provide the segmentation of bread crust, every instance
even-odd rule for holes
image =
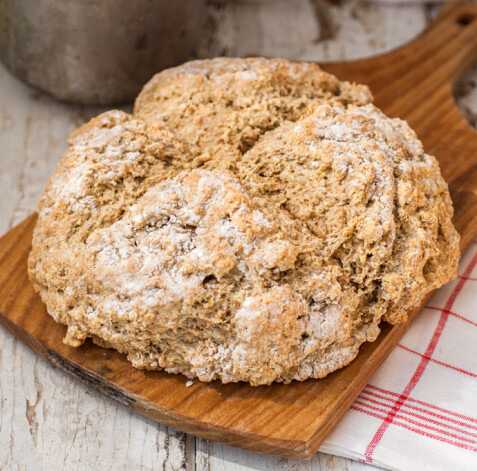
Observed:
[[[436,159],[426,154],[415,134],[404,121],[389,118],[368,102],[372,98],[366,87],[341,82],[312,64],[297,64],[282,60],[250,59],[219,59],[191,63],[157,74],[138,97],[134,115],[113,111],[102,114],[73,133],[68,148],[40,200],[29,263],[29,276],[54,319],[68,326],[65,343],[78,347],[89,336],[98,344],[124,352],[136,368],[161,369],[204,381],[245,382],[255,385],[323,377],[354,360],[362,343],[377,338],[380,321],[403,322],[425,294],[455,277],[459,255],[459,237],[452,224],[452,203]]]

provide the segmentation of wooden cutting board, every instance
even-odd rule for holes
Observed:
[[[55,323],[49,316],[27,277],[26,267],[35,219],[33,215],[0,239],[0,323],[51,363],[96,389],[140,413],[194,435],[248,449],[290,457],[310,458],[400,339],[419,310],[412,312],[408,323],[396,326],[383,325],[377,341],[363,346],[356,360],[347,367],[322,379],[282,385],[251,387],[245,384],[195,383],[190,387],[186,386],[187,378],[160,372],[137,371],[117,352],[100,348],[89,342],[77,349],[62,344],[65,327]],[[452,94],[453,82],[477,56],[477,5],[469,3],[450,3],[445,6],[434,24],[419,37],[404,47],[378,57],[346,63],[328,64],[324,68],[343,79],[366,83],[371,87],[378,105],[389,115],[405,118],[417,132],[428,152],[437,156],[444,176],[449,183],[455,207],[455,224],[462,237],[461,249],[465,249],[477,234],[477,135],[461,116],[455,106]]]

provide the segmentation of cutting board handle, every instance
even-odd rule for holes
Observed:
[[[477,4],[472,2],[463,2],[453,1],[445,4],[435,20],[423,34],[402,49],[406,51],[409,47],[412,51],[420,50],[420,55],[424,63],[420,64],[423,69],[427,69],[431,74],[434,70],[439,73],[436,79],[440,82],[445,81],[454,83],[459,77],[477,58]]]
[[[375,96],[375,102],[378,106],[386,107],[389,115],[394,116],[396,111],[403,111],[401,104],[406,98],[411,108],[415,102],[430,101],[436,93],[445,93],[445,100],[452,101],[452,87],[460,76],[477,58],[477,3],[453,1],[445,4],[432,24],[420,35],[403,46],[378,56],[346,62],[323,64],[324,69],[341,78],[369,85]],[[391,102],[395,102],[396,107],[391,106]]]

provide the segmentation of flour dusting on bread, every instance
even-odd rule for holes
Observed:
[[[456,277],[459,237],[451,222],[453,211],[448,189],[435,158],[426,154],[416,135],[403,120],[389,118],[369,102],[373,99],[365,86],[341,82],[313,64],[295,63],[280,59],[218,59],[192,62],[155,75],[137,98],[134,115],[110,110],[73,132],[67,149],[40,202],[28,272],[51,315],[68,327],[65,342],[76,347],[89,337],[98,344],[124,353],[136,368],[161,369],[204,381],[245,382],[255,385],[323,377],[353,361],[363,342],[376,340],[380,322],[402,323],[427,293]]]

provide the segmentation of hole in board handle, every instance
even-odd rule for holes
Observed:
[[[463,13],[458,17],[456,21],[459,25],[464,26],[468,25],[474,21],[475,17],[473,14],[469,13]]]

